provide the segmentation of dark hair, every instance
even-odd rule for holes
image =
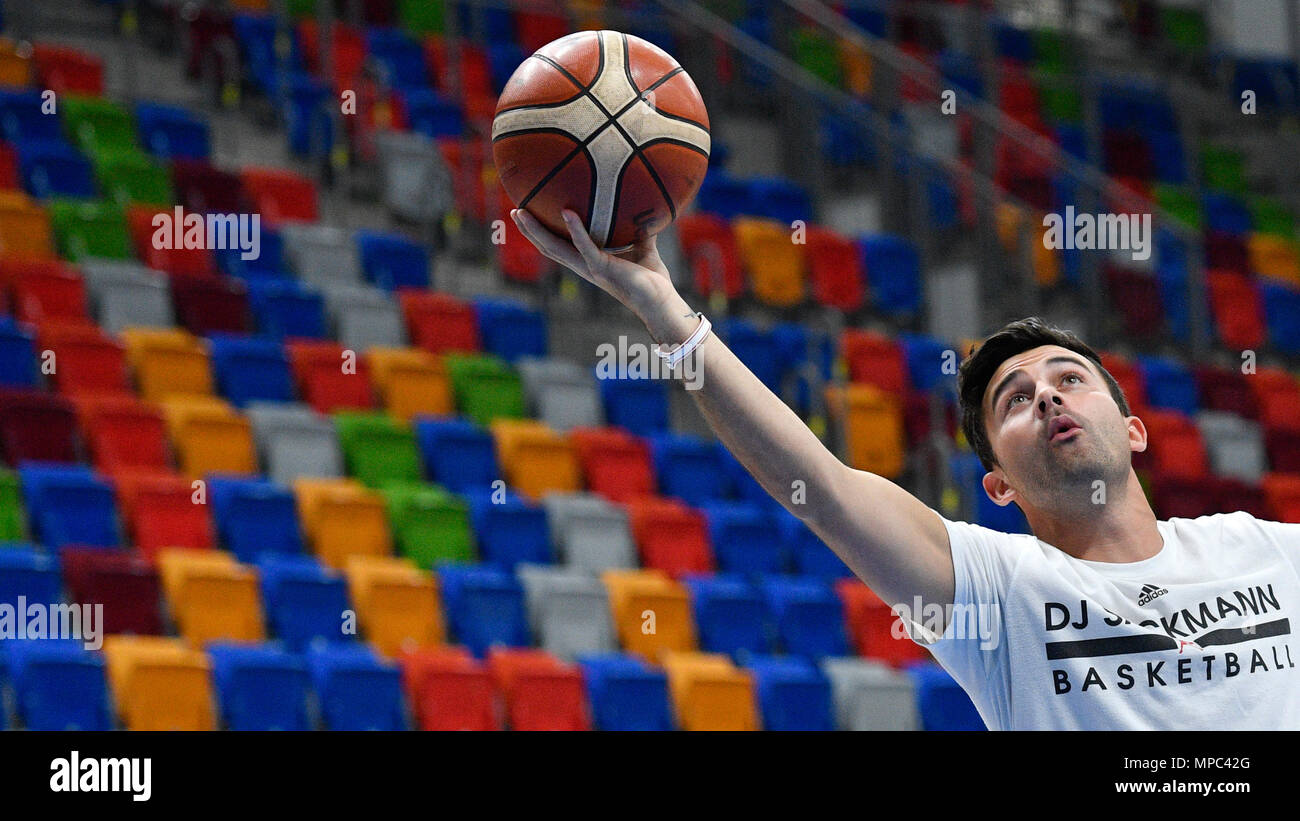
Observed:
[[[1104,379],[1122,415],[1130,416],[1130,410],[1122,389],[1102,364],[1099,355],[1075,334],[1047,323],[1037,317],[1028,317],[1008,324],[984,341],[959,367],[958,386],[962,416],[962,428],[966,438],[975,451],[986,470],[991,470],[996,461],[985,427],[983,399],[989,382],[999,367],[1010,357],[1043,345],[1057,345],[1085,357],[1093,363]]]

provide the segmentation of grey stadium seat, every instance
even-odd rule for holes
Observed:
[[[385,205],[393,215],[412,222],[425,223],[438,220],[454,207],[451,183],[451,174],[435,142],[427,136],[412,132],[381,131],[374,135],[380,170],[382,199]]]
[[[80,265],[87,290],[91,310],[97,322],[106,333],[116,334],[128,327],[175,327],[175,321],[168,277],[141,264],[127,261],[87,258]]]
[[[289,223],[280,228],[286,261],[302,281],[320,286],[343,285],[360,285],[363,281],[359,252],[352,231],[333,226],[302,223]]]
[[[597,574],[609,569],[633,569],[638,567],[636,550],[625,510],[594,494],[576,493],[572,494],[549,494],[543,501],[557,554],[570,569]]]
[[[571,361],[553,358],[524,357],[517,362],[528,403],[534,415],[553,429],[566,432],[575,427],[597,427],[603,425],[603,412],[598,387],[592,372]]]
[[[360,352],[376,346],[387,347],[405,347],[407,343],[405,323],[398,304],[389,293],[372,287],[359,286],[331,286],[324,289],[326,307],[335,338],[346,348]]]
[[[267,475],[272,481],[289,484],[299,476],[333,478],[344,476],[343,461],[334,426],[330,420],[305,405],[294,403],[254,402],[249,404],[247,411]]]
[[[1251,484],[1258,484],[1268,469],[1267,453],[1262,433],[1258,424],[1233,414],[1220,411],[1202,411],[1196,414],[1196,422],[1204,440],[1212,471],[1219,476],[1238,479]]]
[[[914,684],[909,676],[893,669],[881,662],[855,658],[826,658],[821,663],[822,669],[831,682],[836,722],[838,729],[863,731],[882,730],[915,731],[921,728]]]
[[[581,654],[615,652],[617,645],[606,590],[599,580],[585,573],[542,565],[519,565],[518,572],[525,591],[529,621],[542,649],[567,661],[574,661]]]

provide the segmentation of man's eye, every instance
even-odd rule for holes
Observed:
[[[1016,399],[1023,398],[1027,398],[1027,395],[1022,393],[1016,393],[1011,396],[1008,400],[1007,404],[1008,408],[1014,404]]]
[[[1064,377],[1066,380],[1073,379],[1079,382],[1083,382],[1080,376],[1071,372]]]

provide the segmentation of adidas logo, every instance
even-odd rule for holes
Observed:
[[[1141,589],[1142,591],[1137,601],[1139,606],[1144,606],[1148,604],[1153,600],[1169,592],[1166,588],[1161,588],[1151,584],[1144,584]]]

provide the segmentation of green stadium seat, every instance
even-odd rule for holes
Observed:
[[[408,426],[383,413],[339,412],[334,418],[348,473],[370,488],[380,488],[390,483],[419,482],[423,479],[420,456],[413,434]]]
[[[95,156],[95,173],[98,184],[105,197],[123,207],[131,204],[170,205],[176,200],[168,172],[165,168],[139,152],[115,150],[101,152]]]
[[[125,217],[122,208],[109,202],[63,200],[50,200],[47,205],[60,256],[76,263],[87,257],[118,259],[132,259]]]
[[[843,81],[835,42],[819,31],[812,29],[798,29],[792,35],[796,62],[803,68],[836,88],[842,87]]]
[[[1198,198],[1188,189],[1182,187],[1165,184],[1156,184],[1152,186],[1153,197],[1161,209],[1169,212],[1176,218],[1190,227],[1199,229],[1203,223],[1202,207]]]
[[[1249,196],[1248,203],[1255,230],[1260,233],[1292,238],[1297,236],[1297,224],[1295,214],[1282,203],[1275,199],[1259,196]]]
[[[1203,181],[1206,187],[1224,192],[1245,196],[1248,192],[1245,173],[1245,158],[1243,153],[1235,149],[1223,146],[1207,145],[1202,148],[1201,155]]]
[[[403,484],[387,486],[381,493],[385,498],[396,545],[400,554],[415,561],[421,568],[430,569],[442,562],[476,562],[474,540],[470,526],[468,509],[464,500],[435,485]]]
[[[444,8],[442,3],[431,3],[426,0],[398,0],[397,7],[397,14],[401,28],[414,35],[441,34],[445,31],[444,16]]]
[[[487,426],[494,418],[525,418],[525,399],[521,380],[515,370],[502,360],[492,355],[449,353],[443,357],[450,375],[457,404],[463,415],[480,425]]]
[[[8,470],[0,470],[0,541],[24,541],[27,537],[27,529],[19,481],[15,473]]]
[[[106,99],[69,95],[59,101],[65,132],[70,140],[89,156],[94,156],[107,151],[139,151],[134,118],[128,110],[116,103]]]

